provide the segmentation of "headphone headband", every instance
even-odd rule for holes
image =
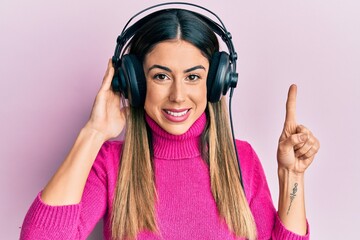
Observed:
[[[161,11],[168,10],[179,9],[188,11],[194,14],[207,24],[224,42],[228,48],[231,67],[232,72],[236,73],[236,66],[237,54],[231,39],[233,38],[230,32],[228,32],[225,26],[221,20],[215,13],[208,9],[199,5],[183,2],[168,2],[151,6],[142,10],[131,17],[126,24],[123,29],[121,33],[117,38],[117,44],[115,50],[114,55],[112,59],[113,63],[118,63],[126,48],[127,47],[123,48],[126,44],[134,35],[141,26],[148,21],[151,16]],[[153,9],[169,5],[177,5],[190,6],[198,8],[203,10],[209,13],[215,17],[220,23],[215,22],[208,17],[199,13],[183,8],[167,8],[156,11],[143,17],[130,26],[128,26],[136,17],[145,12]],[[235,88],[236,86],[230,86]]]
[[[132,20],[136,17],[144,12],[145,12],[152,9],[167,5],[176,5],[193,6],[199,8],[211,14],[216,17],[224,31],[225,32],[227,31],[225,26],[221,20],[215,13],[208,9],[199,5],[193,4],[194,3],[178,2],[166,2],[168,3],[163,3],[154,5],[144,9],[135,14],[134,16],[130,18],[124,27],[122,31],[122,34]],[[187,10],[189,9],[184,9]]]

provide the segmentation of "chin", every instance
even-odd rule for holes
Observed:
[[[190,126],[167,126],[166,128],[162,127],[164,130],[170,134],[175,135],[181,135],[185,133],[189,130]]]

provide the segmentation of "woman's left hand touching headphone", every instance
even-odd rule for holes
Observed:
[[[279,140],[278,148],[277,152],[278,168],[286,170],[296,174],[303,174],[308,167],[312,162],[314,158],[320,147],[319,141],[308,128],[298,124],[296,120],[296,103],[297,85],[291,85],[289,89],[288,96],[286,104],[286,114],[284,126],[282,133]]]

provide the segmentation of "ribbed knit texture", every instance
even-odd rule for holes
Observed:
[[[202,114],[194,123],[190,129],[186,133],[179,135],[172,135],[168,133],[159,126],[146,114],[146,120],[151,129],[152,129],[153,137],[154,157],[156,158],[172,160],[181,159],[185,159],[189,158],[198,157],[201,155],[200,146],[200,137],[203,130],[206,124],[206,115]]]
[[[219,216],[211,191],[208,167],[201,158],[200,143],[200,136],[206,125],[206,117],[204,113],[186,133],[177,136],[169,134],[159,127],[153,120],[146,116],[146,120],[152,131],[153,141],[155,176],[158,199],[156,207],[160,235],[155,235],[145,230],[138,235],[138,240],[161,239],[177,240],[182,239],[235,239]],[[110,141],[105,143],[101,149],[90,173],[85,188],[81,203],[68,206],[48,206],[41,201],[41,192],[36,198],[30,208],[24,220],[20,239],[86,239],[98,221],[102,218],[104,219],[104,239],[110,240],[110,214],[109,209],[112,203],[118,168],[122,142],[116,141]],[[302,240],[309,239],[309,233],[305,236],[299,236],[287,230],[280,221],[273,205],[262,167],[256,154],[248,143],[241,141],[237,141],[237,146],[241,160],[244,184],[248,201],[256,222],[259,239],[294,240]]]

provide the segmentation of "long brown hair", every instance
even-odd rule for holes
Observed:
[[[220,102],[214,103],[208,103],[208,126],[203,137],[203,146],[207,143],[209,147],[207,160],[210,167],[211,190],[221,217],[224,218],[230,230],[234,232],[238,236],[246,237],[248,239],[256,239],[256,226],[250,209],[243,190],[241,186],[238,166],[236,154],[230,130],[225,98],[223,97]]]
[[[136,108],[130,107],[130,112],[128,117],[124,143],[120,160],[120,165],[111,214],[111,229],[113,239],[135,239],[138,233],[143,230],[147,230],[158,233],[156,219],[155,204],[157,199],[152,158],[151,153],[152,149],[150,133],[145,122],[145,112],[143,108]],[[203,159],[210,166],[211,190],[221,217],[225,220],[230,230],[236,235],[252,239],[256,239],[256,227],[242,188],[239,182],[239,174],[237,166],[237,161],[228,122],[228,116],[225,106],[224,97],[219,103],[208,103],[206,111],[208,120],[202,138]],[[219,50],[219,45],[215,34],[209,27],[188,10],[167,10],[161,11],[139,29],[132,39],[130,45],[130,52],[138,57],[141,62],[156,44],[162,41],[172,39],[181,39],[193,44],[210,60],[213,53]]]

